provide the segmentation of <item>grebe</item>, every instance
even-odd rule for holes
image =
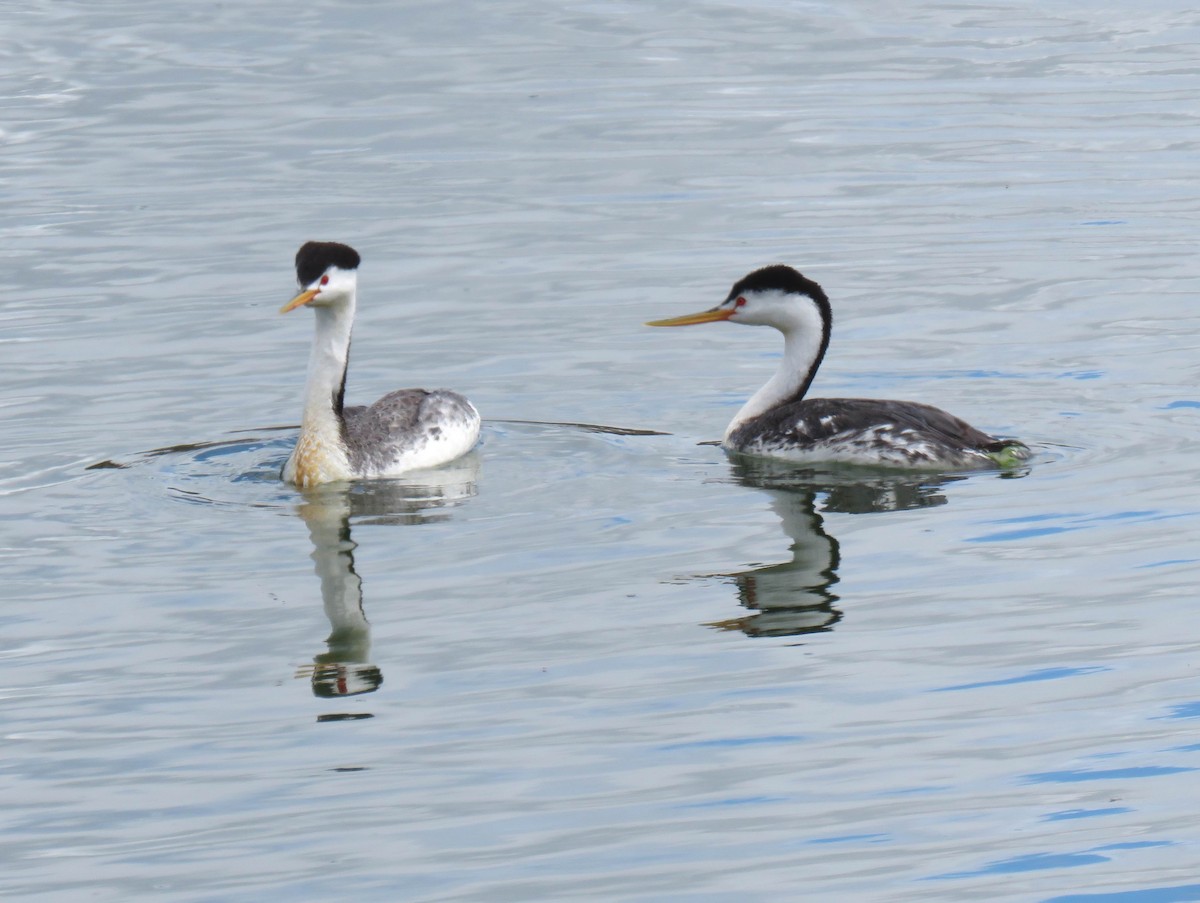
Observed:
[[[302,306],[312,307],[316,315],[316,331],[310,355],[300,436],[282,471],[283,480],[304,488],[333,481],[394,477],[409,471],[435,467],[465,455],[478,442],[480,415],[464,397],[448,390],[400,389],[384,396],[369,407],[343,407],[352,326],[355,312],[358,252],[343,243],[309,241],[300,248],[295,259],[297,279],[302,291],[280,309],[282,314]]]
[[[832,317],[828,298],[820,286],[787,265],[773,265],[754,271],[735,283],[723,303],[708,311],[647,323],[651,326],[680,326],[727,320],[734,323],[773,326],[785,335],[784,357],[775,375],[744,404],[727,428],[721,445],[731,452],[806,462],[840,462],[874,466],[957,469],[1014,465],[1030,456],[1029,448],[1017,441],[989,436],[960,419],[933,406],[907,401],[842,398],[804,398],[829,345]]]

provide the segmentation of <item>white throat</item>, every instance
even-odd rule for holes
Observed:
[[[820,362],[824,332],[824,325],[816,305],[804,304],[790,308],[783,323],[773,323],[784,335],[784,348],[783,357],[774,375],[739,410],[724,432],[726,441],[740,425],[783,403],[798,400],[797,395],[803,385],[809,382]]]
[[[329,422],[340,423],[334,408],[334,397],[340,393],[347,365],[354,314],[353,301],[347,304],[315,308],[315,333],[309,360],[305,392],[304,416],[301,430],[324,426]]]

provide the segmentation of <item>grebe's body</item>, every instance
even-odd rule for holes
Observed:
[[[783,405],[739,425],[724,439],[723,446],[738,453],[808,462],[835,462],[873,466],[966,469],[1010,463],[1016,445],[1010,440],[1000,440],[986,434],[953,415],[933,406],[912,402],[849,398],[814,398]],[[1018,459],[1028,456],[1023,451]]]
[[[369,407],[344,407],[345,381],[356,301],[356,278],[360,257],[350,246],[332,242],[307,242],[296,255],[297,278],[303,290],[281,309],[284,313],[301,306],[311,306],[316,316],[316,331],[310,356],[300,437],[281,474],[285,481],[305,488],[329,482],[394,477],[410,471],[435,467],[460,457],[475,447],[480,431],[480,415],[467,399],[449,390],[402,389],[387,394]]]
[[[751,325],[771,325],[784,334],[784,357],[774,377],[747,401],[727,428],[722,446],[731,452],[808,462],[838,462],[874,466],[951,469],[1009,466],[1027,458],[1030,450],[1019,441],[994,438],[939,408],[915,402],[870,399],[805,397],[829,345],[832,317],[828,299],[821,287],[788,266],[776,265],[757,270],[737,282],[720,306],[705,312],[649,323],[654,326],[679,326],[724,320]]]

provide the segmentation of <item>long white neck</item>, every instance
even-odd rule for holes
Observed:
[[[781,404],[800,400],[804,396],[823,357],[828,340],[827,328],[815,307],[806,304],[793,312],[782,325],[776,324],[784,336],[784,353],[776,373],[740,409],[724,432],[726,440],[741,425]]]
[[[341,406],[354,312],[354,300],[352,295],[347,302],[314,308],[316,329],[310,355],[300,435],[296,445],[283,470],[283,478],[302,487],[314,486],[326,482],[350,479],[354,476],[344,439]]]
[[[354,302],[352,297],[347,303],[315,308],[315,333],[309,360],[305,391],[304,409],[301,427],[302,434],[315,432],[322,435],[340,436],[340,410],[354,316]]]

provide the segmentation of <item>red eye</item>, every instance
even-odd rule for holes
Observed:
[[[736,299],[735,306],[737,308],[742,308],[746,303],[746,299],[740,296]]]
[[[329,281],[328,275],[324,275],[321,277],[320,284],[322,286],[327,285]]]

